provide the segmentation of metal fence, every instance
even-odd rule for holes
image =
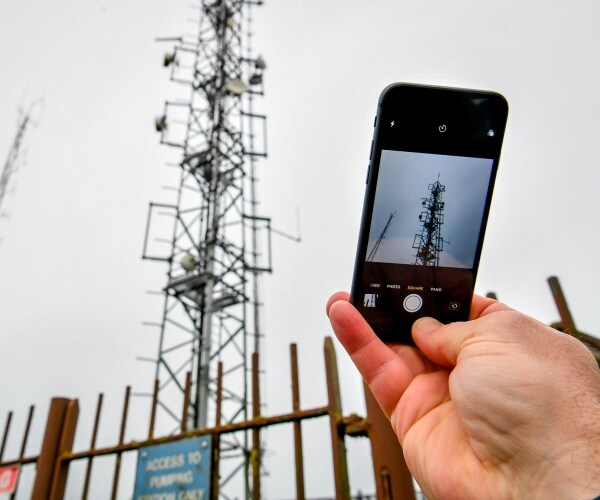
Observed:
[[[324,343],[325,373],[327,392],[327,403],[321,407],[302,408],[300,401],[299,376],[296,344],[290,345],[291,397],[292,407],[290,412],[273,416],[260,415],[259,356],[255,353],[252,357],[252,418],[246,421],[231,423],[224,422],[221,414],[223,365],[219,364],[216,391],[215,427],[190,430],[187,425],[191,382],[188,374],[181,416],[181,428],[174,434],[157,437],[155,431],[159,381],[155,381],[147,437],[143,440],[125,442],[132,388],[126,387],[121,416],[118,442],[110,446],[96,447],[101,419],[104,395],[98,395],[89,448],[82,450],[72,450],[79,414],[79,403],[77,399],[55,398],[51,401],[41,448],[37,455],[25,456],[34,410],[32,405],[22,438],[20,453],[16,458],[5,460],[3,456],[12,425],[13,413],[9,413],[5,424],[0,451],[0,470],[12,467],[23,468],[35,463],[36,471],[31,488],[33,499],[63,499],[71,467],[74,462],[85,462],[85,470],[80,498],[98,498],[90,486],[94,470],[94,460],[102,456],[114,457],[110,498],[115,499],[119,490],[122,458],[147,446],[178,441],[188,438],[212,435],[210,498],[215,500],[225,496],[220,494],[230,478],[221,472],[220,440],[233,433],[249,432],[251,436],[250,463],[250,487],[245,496],[254,500],[261,499],[261,429],[282,424],[291,424],[293,428],[295,498],[305,499],[302,422],[308,419],[328,418],[330,431],[330,452],[336,499],[351,499],[346,452],[345,437],[364,437],[376,439],[373,427],[365,418],[355,414],[343,416],[336,357],[331,338],[326,338]],[[387,486],[379,498],[391,498],[390,474],[386,468],[384,475]],[[412,496],[412,482],[406,473],[402,478]],[[19,487],[18,483],[10,498],[14,499]],[[382,461],[374,458],[374,465]]]
[[[221,469],[222,459],[220,441],[236,433],[245,432],[250,434],[249,486],[242,496],[256,500],[261,498],[261,472],[262,468],[261,429],[282,424],[291,424],[293,428],[295,498],[305,500],[305,490],[302,421],[321,418],[328,420],[330,432],[329,450],[333,472],[336,499],[351,499],[346,450],[346,437],[366,437],[370,441],[377,498],[385,500],[395,498],[409,499],[415,497],[412,480],[403,460],[402,452],[389,424],[367,390],[366,394],[368,419],[355,414],[343,416],[336,357],[331,337],[324,341],[325,374],[328,400],[325,405],[306,409],[301,408],[297,351],[295,343],[290,346],[291,393],[292,408],[290,412],[273,416],[260,415],[261,397],[259,387],[259,354],[252,355],[252,419],[240,422],[223,422],[221,407],[223,399],[223,365],[219,364],[216,390],[215,427],[189,430],[187,423],[190,398],[191,378],[187,377],[181,414],[181,426],[175,433],[157,437],[155,431],[159,381],[155,381],[147,434],[144,440],[125,441],[132,388],[126,388],[117,443],[107,447],[96,447],[104,397],[102,393],[98,396],[89,447],[83,450],[72,450],[79,416],[79,403],[77,399],[55,398],[51,401],[40,451],[37,455],[26,456],[35,409],[32,405],[29,409],[17,456],[11,459],[4,459],[7,443],[13,427],[13,412],[8,413],[0,444],[0,494],[5,481],[10,488],[10,481],[17,477],[20,470],[36,467],[35,474],[29,475],[33,483],[28,485],[34,500],[58,500],[64,497],[71,465],[76,462],[86,465],[81,490],[81,498],[99,498],[90,487],[94,471],[94,460],[100,457],[113,457],[113,466],[109,499],[116,499],[124,455],[135,456],[141,448],[162,443],[176,442],[188,438],[211,435],[212,439],[210,499],[226,498],[222,491],[232,476]],[[575,336],[587,344],[600,362],[600,341],[591,335],[583,333],[576,328],[558,280],[552,276],[548,281],[560,315],[561,321],[551,325]],[[20,486],[18,480],[9,498],[14,499]]]

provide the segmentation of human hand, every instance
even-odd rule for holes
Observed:
[[[443,325],[431,318],[422,318],[414,324],[412,334],[418,349],[404,345],[387,345],[380,341],[360,314],[348,301],[348,294],[340,292],[328,299],[327,312],[336,335],[353,360],[391,424],[402,445],[407,465],[428,499],[441,498],[579,498],[589,500],[600,493],[600,373],[593,357],[580,342],[494,300],[474,296],[470,321]]]

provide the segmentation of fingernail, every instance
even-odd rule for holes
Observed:
[[[433,318],[429,317],[424,317],[419,319],[414,323],[413,328],[414,331],[418,331],[421,334],[426,334],[431,332],[437,329],[443,324]]]

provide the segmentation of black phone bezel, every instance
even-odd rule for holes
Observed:
[[[508,103],[500,93],[488,91],[399,83],[385,87],[379,99],[367,179],[350,299],[355,306],[360,307],[357,293],[362,280],[382,150],[391,150],[493,159],[493,164],[480,232],[473,266],[471,272],[473,277],[460,285],[469,287],[466,302],[463,309],[450,317],[459,320],[467,320],[483,244],[508,113]],[[397,332],[374,330],[385,341],[412,344],[412,339],[408,324],[399,324],[391,327]],[[446,131],[440,132],[440,125],[446,125]],[[494,131],[493,137],[489,137],[489,129]],[[415,315],[413,321],[421,316]]]

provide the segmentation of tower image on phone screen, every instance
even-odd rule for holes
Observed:
[[[381,157],[369,237],[367,261],[399,264],[437,266],[459,268],[472,268],[477,249],[478,238],[485,207],[487,190],[492,169],[492,159],[487,159],[384,150]]]
[[[507,112],[505,101],[498,94],[427,87],[399,85],[387,88],[381,97],[371,159],[352,290],[352,301],[382,339],[391,342],[411,343],[410,327],[419,316],[432,316],[443,322],[467,319],[471,301]]]

